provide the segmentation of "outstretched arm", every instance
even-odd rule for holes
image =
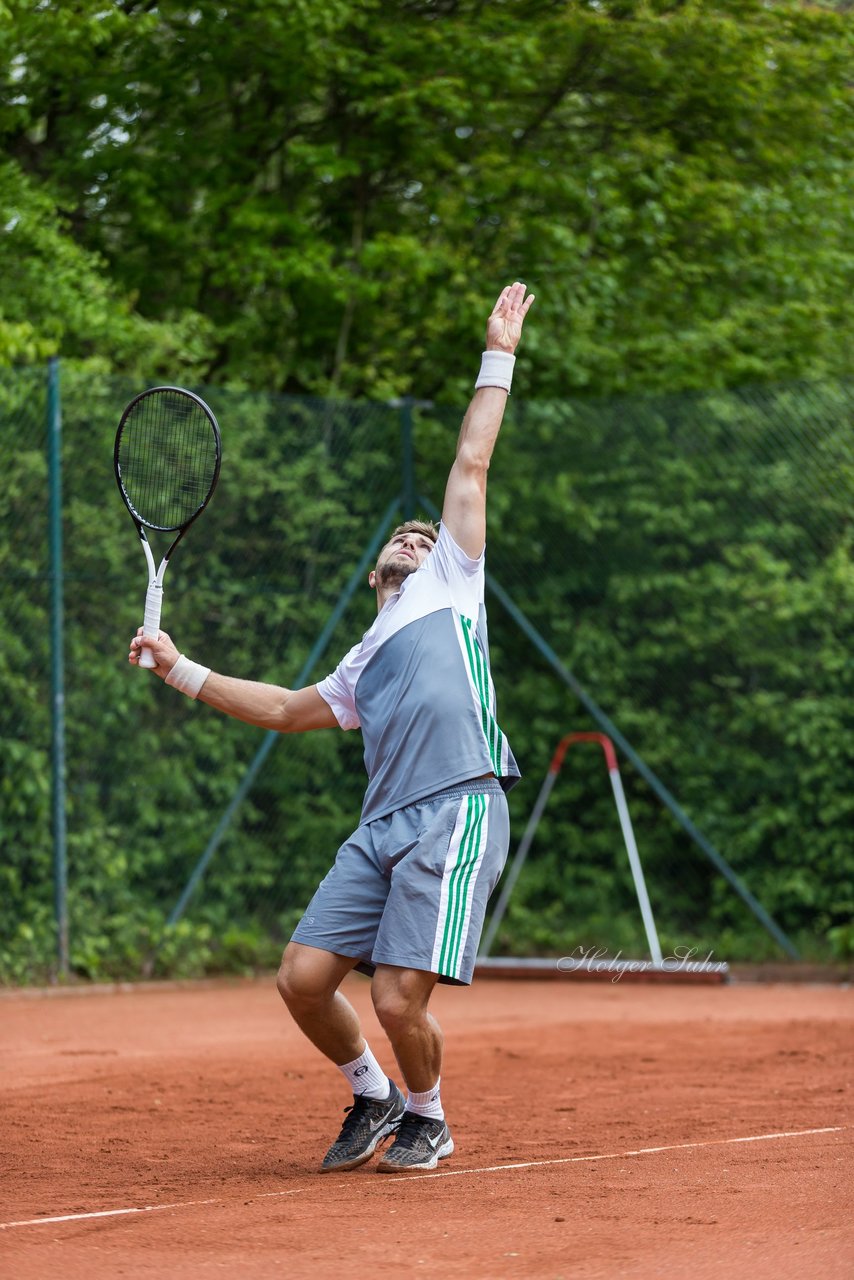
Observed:
[[[338,726],[334,713],[313,685],[296,691],[278,686],[234,678],[209,671],[199,689],[191,695],[229,716],[260,727],[288,733]],[[154,674],[166,679],[173,671],[181,655],[167,633],[161,631],[155,643],[147,638],[145,643],[155,656]],[[129,661],[138,665],[142,642],[142,628],[130,644]],[[188,678],[197,682],[206,670],[190,663]]]
[[[486,480],[491,457],[504,415],[508,391],[499,385],[479,385],[464,418],[458,441],[455,460],[450,472],[445,493],[442,521],[456,542],[469,557],[476,560],[484,550],[486,529]],[[534,294],[526,296],[525,284],[517,282],[502,291],[488,320],[486,338],[486,351],[503,353],[512,356],[520,339],[525,316],[534,300]],[[507,365],[512,369],[512,361],[505,361]],[[482,372],[479,383],[485,380]]]

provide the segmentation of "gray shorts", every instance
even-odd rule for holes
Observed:
[[[359,827],[340,849],[333,866],[319,886],[291,940],[359,960],[358,969],[371,974],[378,963],[438,973],[440,983],[470,984],[487,903],[504,866],[509,844],[509,819],[505,795],[496,779],[478,779],[451,787]]]

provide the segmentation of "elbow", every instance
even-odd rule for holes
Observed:
[[[460,447],[456,459],[456,464],[460,471],[466,478],[485,482],[491,459],[491,450],[479,448],[475,445],[465,444]]]
[[[277,713],[274,722],[271,726],[276,732],[284,734],[291,734],[298,731],[298,726],[292,711],[289,711],[286,700]]]
[[[299,727],[296,721],[295,709],[293,705],[293,698],[292,691],[285,691],[275,711],[269,727],[280,733],[287,734],[298,732]]]

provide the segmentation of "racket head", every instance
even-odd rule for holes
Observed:
[[[192,392],[173,386],[158,386],[147,390],[135,397],[124,410],[117,431],[114,450],[114,468],[119,491],[136,523],[153,530],[170,531],[186,529],[208,503],[218,480],[221,462],[221,436],[215,417],[203,400]]]

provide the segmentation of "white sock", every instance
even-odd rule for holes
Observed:
[[[406,1102],[405,1109],[421,1116],[438,1120],[444,1120],[444,1112],[440,1096],[440,1077],[433,1087],[423,1092],[415,1092],[410,1090]]]
[[[361,1056],[348,1063],[338,1067],[347,1080],[354,1094],[384,1100],[390,1095],[390,1081],[379,1065],[367,1044]]]

